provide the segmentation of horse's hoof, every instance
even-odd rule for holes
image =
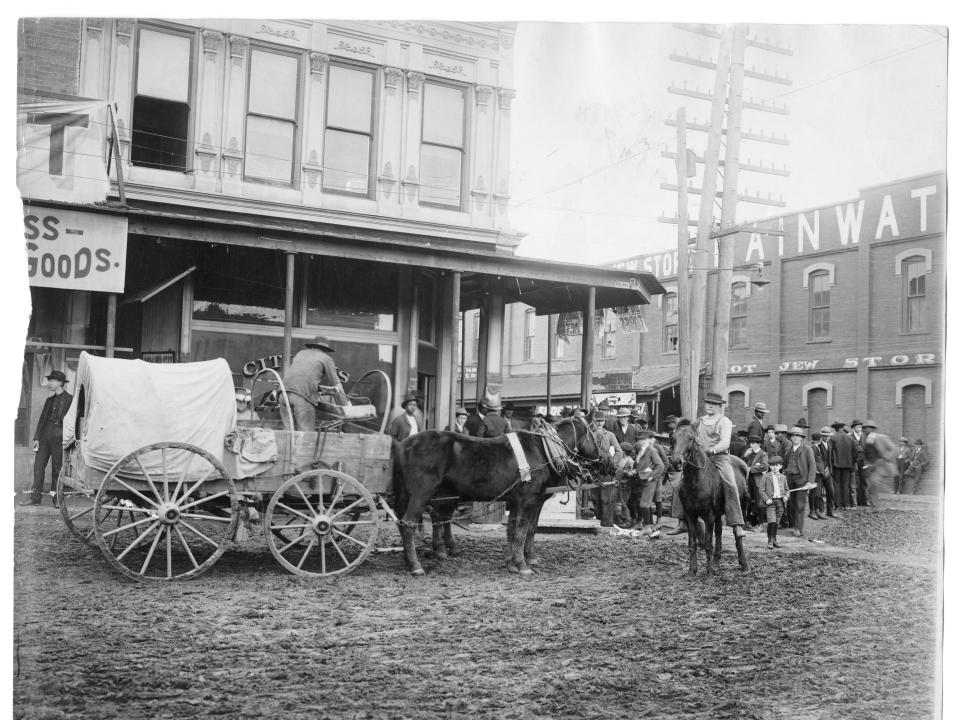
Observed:
[[[513,563],[508,563],[507,565],[507,569],[511,574],[515,574],[519,573],[519,567],[517,564]]]
[[[411,575],[415,577],[425,576],[425,571],[421,566],[410,571]]]
[[[526,559],[526,564],[531,567],[538,567],[542,566],[542,561],[540,557],[536,556],[531,557]]]
[[[447,552],[450,557],[456,557],[461,556],[462,552],[459,548],[453,547],[448,547]]]
[[[439,551],[434,551],[434,558],[438,560],[448,560],[448,553],[444,550]]]
[[[528,567],[524,567],[519,569],[519,575],[522,577],[530,577],[534,575],[534,571]]]
[[[745,563],[744,563],[740,565],[740,568],[741,572],[748,572],[750,569],[749,565]]]

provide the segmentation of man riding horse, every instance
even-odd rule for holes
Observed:
[[[700,445],[720,472],[723,481],[725,500],[725,514],[727,522],[733,529],[734,537],[744,537],[742,512],[738,487],[730,461],[729,448],[732,431],[732,421],[720,412],[722,406],[725,402],[718,393],[708,392],[704,399],[705,414],[694,425]]]

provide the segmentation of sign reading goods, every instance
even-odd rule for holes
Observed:
[[[34,207],[24,204],[24,231],[26,243],[29,283],[34,286],[116,293],[122,293],[124,289],[127,228],[127,218],[97,213],[90,213],[59,209]]]

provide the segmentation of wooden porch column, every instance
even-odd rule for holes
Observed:
[[[589,412],[592,400],[592,378],[594,354],[594,328],[593,317],[595,312],[596,296],[595,288],[591,286],[587,292],[587,298],[582,312],[583,316],[582,329],[581,394],[581,406],[585,412]]]
[[[457,394],[457,369],[458,361],[457,352],[458,328],[460,313],[459,307],[461,272],[455,271],[443,274],[441,286],[442,298],[440,305],[441,319],[439,350],[437,401],[436,413],[437,428],[441,429],[447,425],[454,426]]]
[[[296,252],[286,252],[286,274],[283,349],[283,370],[285,375],[288,371],[292,360],[292,336],[294,305],[294,290],[295,260]]]
[[[481,318],[478,366],[477,371],[477,404],[482,401],[487,390],[493,393],[501,393],[503,380],[502,361],[504,318],[505,305],[503,294],[492,292],[486,298]]]
[[[546,374],[546,384],[545,395],[546,407],[545,416],[551,416],[552,398],[552,359],[554,339],[556,323],[556,316],[551,314],[547,316],[547,351]]]
[[[107,296],[106,327],[105,356],[110,358],[114,357],[115,351],[116,326],[117,306],[117,295],[112,293]]]

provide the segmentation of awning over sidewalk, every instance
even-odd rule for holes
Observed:
[[[654,395],[666,389],[679,384],[680,376],[679,364],[672,365],[645,366],[633,373],[632,389],[639,394],[648,395]]]
[[[501,396],[504,402],[517,404],[532,403],[542,403],[546,397],[546,375],[537,375],[535,376],[510,376],[504,379]],[[580,396],[580,374],[570,374],[554,375],[551,379],[551,395],[554,402],[563,401],[572,401],[578,404]],[[475,402],[476,394],[476,381],[469,381],[465,383],[465,395],[469,403]],[[460,385],[458,381],[455,388],[458,395]]]

